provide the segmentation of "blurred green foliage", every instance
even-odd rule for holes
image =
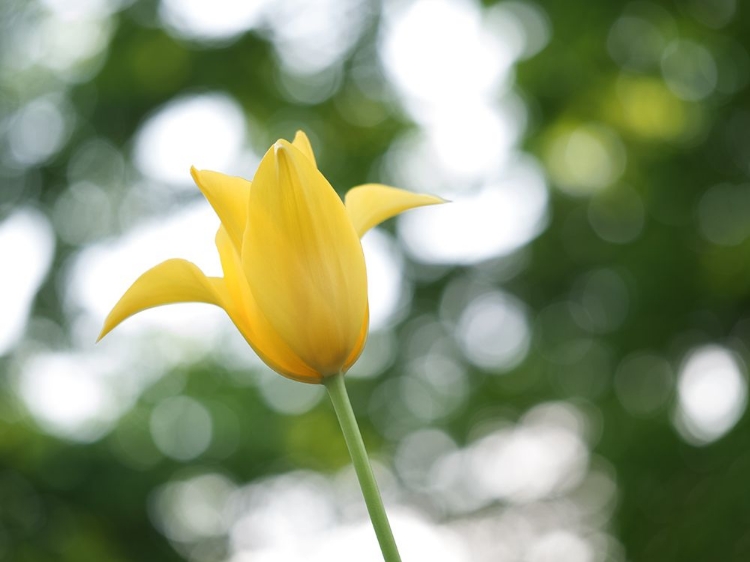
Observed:
[[[532,347],[525,361],[500,377],[468,364],[468,398],[457,411],[435,421],[408,420],[409,428],[441,428],[460,445],[470,444],[483,424],[504,420],[514,421],[537,403],[568,400],[593,420],[592,455],[614,471],[618,497],[608,530],[623,548],[610,550],[610,559],[662,562],[744,561],[750,559],[750,417],[745,413],[726,436],[700,447],[686,442],[672,424],[676,392],[650,416],[636,417],[621,404],[613,380],[621,359],[643,350],[664,356],[676,371],[689,351],[704,344],[722,344],[746,363],[750,357],[750,235],[730,245],[711,242],[699,229],[699,207],[709,188],[723,183],[749,188],[750,92],[747,82],[750,18],[743,2],[673,1],[642,3],[537,0],[550,21],[551,39],[542,52],[516,65],[516,86],[530,111],[523,147],[549,168],[549,224],[541,235],[518,253],[524,266],[507,280],[495,274],[505,262],[500,258],[474,266],[432,266],[408,261],[406,271],[416,281],[409,316],[394,326],[396,342],[409,342],[420,319],[434,319],[448,284],[474,274],[520,298],[531,309]],[[148,516],[155,490],[169,481],[212,470],[242,483],[303,468],[330,474],[349,462],[329,404],[324,401],[300,416],[277,413],[245,373],[236,372],[210,359],[183,367],[153,383],[110,432],[94,442],[79,444],[45,434],[24,410],[14,388],[14,352],[0,359],[0,559],[14,562],[183,560]],[[258,153],[279,137],[291,138],[296,128],[311,130],[321,169],[338,190],[379,178],[383,155],[395,140],[415,126],[386,96],[368,97],[353,85],[352,68],[378,64],[372,51],[380,22],[377,13],[343,63],[342,81],[334,94],[318,104],[295,103],[283,92],[271,43],[261,33],[249,32],[228,43],[207,46],[172,36],[159,22],[157,1],[136,0],[112,16],[112,34],[100,67],[67,90],[77,121],[70,137],[55,155],[33,167],[3,167],[0,208],[3,217],[28,204],[50,214],[67,187],[70,159],[84,142],[95,137],[107,140],[129,157],[137,129],[158,107],[178,96],[217,90],[230,94],[247,113],[253,147]],[[719,60],[735,61],[745,84],[695,100],[677,98],[665,87],[658,70],[623,69],[607,50],[614,23],[629,9],[652,9],[669,15],[677,33],[705,46]],[[628,163],[615,185],[596,193],[572,194],[549,167],[555,135],[588,123],[603,124],[618,133]],[[215,439],[199,459],[182,462],[162,456],[149,435],[149,417],[158,400],[175,392],[199,399],[212,415]],[[569,317],[545,322],[551,304],[566,302],[583,277],[605,267],[621,275],[629,296],[622,325],[591,337]],[[377,417],[371,396],[395,390],[410,356],[401,345],[393,365],[378,377],[352,380],[348,386],[369,447],[387,466],[398,443],[369,416]],[[62,328],[63,346],[72,342],[61,296],[66,264],[81,247],[59,240],[52,268],[35,300],[31,318],[48,320]],[[621,186],[643,204],[642,229],[623,244],[602,239],[589,218],[601,207],[617,220],[632,201],[619,195]],[[552,359],[557,344],[576,333],[596,344],[565,366]],[[723,26],[710,27],[694,17],[695,9],[710,10],[713,5],[733,4],[736,14]],[[9,117],[23,89],[10,85],[8,63],[0,96],[0,119]],[[25,21],[25,2],[9,2],[0,11],[5,32]],[[343,101],[384,118],[368,126],[351,122],[340,110]],[[750,224],[749,208],[728,206],[726,220]],[[50,79],[41,71],[28,79],[42,84]],[[392,89],[383,75],[377,74],[383,91]],[[222,560],[222,546],[205,559]],[[106,235],[117,236],[119,227],[111,225]],[[169,209],[150,209],[156,218]]]

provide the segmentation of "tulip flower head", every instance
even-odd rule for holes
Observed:
[[[269,367],[288,378],[309,383],[322,383],[326,377],[347,371],[362,353],[368,333],[368,303],[366,267],[360,239],[373,226],[408,209],[444,202],[439,198],[376,184],[358,186],[348,191],[344,203],[318,169],[308,137],[300,130],[292,143],[280,139],[265,153],[252,181],[211,171],[191,169],[193,179],[222,222],[215,237],[224,277],[208,277],[195,265],[183,259],[170,259],[143,273],[123,295],[106,319],[99,340],[127,318],[150,307],[183,302],[202,302],[222,307],[253,349]]]

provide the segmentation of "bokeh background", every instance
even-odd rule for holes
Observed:
[[[212,240],[218,221],[189,178],[189,165],[250,177],[268,145],[303,128],[310,135],[322,170],[342,195],[350,186],[373,181],[445,196],[452,204],[413,211],[369,233],[363,240],[370,278],[372,333],[364,355],[349,376],[349,387],[406,562],[750,561],[750,417],[746,414],[750,324],[750,7],[739,0],[670,0],[649,2],[417,0],[4,0],[0,5],[0,560],[19,562],[72,561],[247,562],[379,560],[379,554],[334,416],[322,388],[289,382],[261,365],[221,311],[205,305],[182,305],[149,311],[129,320],[98,345],[93,344],[105,315],[127,286],[145,269],[169,257],[189,258],[211,275],[220,271]]]

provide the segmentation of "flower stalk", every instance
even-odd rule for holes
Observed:
[[[365,501],[369,515],[377,537],[385,562],[401,562],[401,560],[382,500],[368,457],[364,443],[345,387],[344,374],[340,373],[324,379],[324,384],[332,401],[335,412],[342,430]]]

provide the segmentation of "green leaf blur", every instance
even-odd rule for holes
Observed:
[[[750,560],[750,418],[746,412],[750,324],[750,15],[740,0],[613,1],[336,0],[181,3],[177,0],[4,0],[0,13],[0,560],[17,562],[323,560],[378,559],[336,420],[321,388],[297,385],[267,371],[219,312],[199,305],[148,312],[96,346],[94,341],[108,308],[138,273],[178,251],[197,252],[189,232],[210,241],[216,227],[189,176],[189,165],[250,177],[264,148],[301,128],[310,135],[321,170],[342,195],[352,186],[373,181],[440,195],[454,203],[393,220],[365,237],[375,322],[367,349],[347,380],[353,406],[382,484],[404,560],[474,560],[694,562]]]

